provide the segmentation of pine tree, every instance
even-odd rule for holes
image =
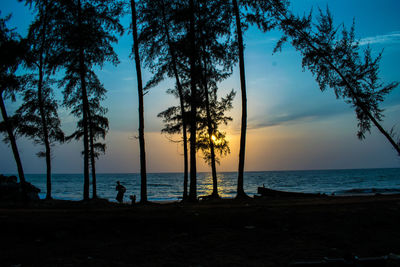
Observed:
[[[57,5],[53,2],[37,0],[25,2],[30,5],[35,4],[36,15],[35,19],[30,25],[28,37],[28,43],[30,50],[27,56],[29,58],[27,66],[30,70],[31,74],[28,80],[30,86],[24,91],[24,104],[18,109],[18,113],[21,119],[19,129],[21,134],[33,139],[35,142],[44,146],[44,151],[39,152],[37,156],[45,157],[46,163],[46,199],[51,199],[51,147],[56,142],[63,142],[64,135],[60,127],[60,122],[57,111],[58,105],[54,98],[52,86],[56,83],[51,78],[51,74],[52,70],[49,64],[54,53],[55,43],[55,38],[53,30]]]
[[[246,197],[243,184],[244,178],[245,147],[246,141],[247,119],[247,107],[246,84],[245,77],[244,54],[244,49],[241,22],[240,14],[238,5],[237,0],[232,0],[233,6],[236,22],[236,30],[238,42],[239,50],[239,64],[240,72],[241,92],[242,108],[241,131],[240,139],[239,162],[238,172],[237,193],[237,198],[241,198]]]
[[[209,155],[204,158],[211,160],[209,161],[212,170],[213,188],[212,197],[219,197],[218,192],[216,165],[216,142],[213,142],[217,135],[222,136],[217,129],[219,122],[213,119],[212,113],[215,114],[216,105],[212,105],[212,99],[216,104],[217,92],[218,88],[217,84],[231,75],[233,66],[236,62],[236,45],[234,41],[231,37],[231,31],[232,17],[229,3],[217,1],[198,1],[198,32],[201,78],[199,86],[202,90],[202,101],[205,113],[208,141],[207,143]],[[219,142],[220,145],[225,142]]]
[[[97,193],[96,164],[96,160],[100,155],[105,153],[106,149],[106,144],[99,141],[100,138],[104,140],[109,128],[109,124],[108,120],[105,116],[107,109],[101,106],[101,102],[105,99],[106,90],[99,80],[97,76],[94,72],[88,72],[86,75],[87,79],[86,84],[87,84],[89,109],[88,115],[89,141],[89,153],[92,181],[92,198],[95,199],[98,197]],[[82,104],[79,100],[79,93],[77,94],[69,94],[70,98],[64,100],[64,104],[68,107],[72,109],[72,112],[76,117],[81,118],[77,123],[76,131],[66,137],[67,142],[73,139],[80,140],[84,137],[84,132],[82,114]],[[83,150],[81,154],[85,154]]]
[[[182,65],[185,65],[184,60],[179,53],[180,46],[183,37],[181,33],[185,31],[185,26],[182,22],[179,15],[182,8],[182,2],[174,0],[150,0],[148,1],[141,1],[139,7],[139,21],[142,26],[140,35],[141,45],[145,65],[154,73],[153,77],[147,84],[143,90],[147,90],[159,84],[166,76],[175,79],[177,96],[179,99],[182,124],[182,138],[184,159],[183,200],[186,200],[188,196],[187,190],[188,180],[188,158],[187,135],[187,123],[186,116],[183,116],[185,109],[184,89],[181,81],[182,77]]]
[[[83,194],[84,200],[89,199],[89,177],[90,135],[89,130],[90,120],[87,81],[87,73],[91,72],[94,65],[102,66],[107,61],[117,65],[118,59],[111,44],[117,42],[116,34],[122,34],[123,28],[119,21],[123,8],[122,2],[118,1],[104,0],[62,0],[58,9],[57,21],[54,31],[59,35],[57,55],[54,59],[55,64],[62,66],[65,70],[64,85],[67,85],[64,91],[64,99],[72,99],[81,102],[82,111],[80,115],[82,119],[83,129],[84,161],[84,187]]]
[[[143,96],[144,96],[142,80],[141,67],[141,62],[139,52],[139,46],[138,35],[137,22],[136,7],[135,0],[130,0],[131,4],[132,22],[133,44],[133,50],[135,62],[137,78],[138,88],[139,110],[139,135],[140,157],[140,162],[141,184],[141,198],[140,203],[147,203],[147,184],[146,161],[145,149],[144,128],[144,101]]]
[[[383,117],[383,110],[379,105],[384,101],[384,97],[400,84],[393,82],[385,85],[379,78],[379,63],[383,53],[373,58],[369,47],[361,52],[359,44],[355,37],[355,24],[348,30],[343,26],[341,31],[334,25],[332,16],[328,8],[325,13],[320,10],[317,23],[313,23],[311,11],[308,16],[300,17],[291,14],[287,9],[283,9],[278,6],[274,10],[274,15],[285,35],[277,44],[275,52],[281,50],[283,44],[290,39],[292,45],[303,55],[302,66],[308,68],[315,77],[322,91],[329,87],[333,89],[337,98],[341,98],[347,103],[354,107],[358,121],[358,130],[357,135],[359,139],[364,139],[366,133],[370,131],[373,124],[385,137],[400,156],[400,141],[394,141],[395,136],[393,129],[389,131],[385,130],[381,124]]]

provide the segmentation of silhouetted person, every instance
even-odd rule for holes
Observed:
[[[134,206],[136,202],[136,195],[130,195],[131,203],[132,206]]]
[[[116,199],[119,203],[122,203],[123,202],[123,198],[125,191],[126,193],[126,189],[122,184],[121,186],[120,181],[117,181],[116,191],[118,191]]]

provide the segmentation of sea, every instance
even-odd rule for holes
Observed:
[[[400,193],[400,168],[386,168],[382,169],[359,169],[337,170],[313,170],[291,171],[274,171],[244,172],[244,188],[246,193],[251,196],[257,194],[257,188],[264,186],[271,189],[293,192],[318,193],[338,196],[345,195],[374,194],[379,193],[383,194]],[[176,201],[182,197],[183,187],[183,173],[147,173],[147,180],[148,200],[153,201]],[[97,175],[97,191],[99,197],[114,201],[117,193],[115,189],[117,180],[127,188],[123,201],[129,202],[129,195],[136,195],[140,201],[140,173],[106,173]],[[57,199],[72,200],[83,200],[83,174],[52,174],[52,196]],[[237,172],[219,172],[218,177],[218,188],[220,196],[224,198],[232,198],[236,195],[237,181]],[[204,172],[197,175],[197,190],[198,196],[204,196],[212,193],[212,180],[211,173]],[[46,194],[46,174],[26,174],[26,180],[41,189],[40,198],[44,198]]]

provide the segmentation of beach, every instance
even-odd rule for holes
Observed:
[[[400,220],[400,195],[377,195],[373,196],[324,197],[303,199],[297,198],[269,198],[238,201],[230,199],[192,204],[172,203],[128,206],[104,201],[78,202],[74,201],[44,201],[24,207],[0,207],[0,266],[219,266],[286,266],[291,263],[303,260],[320,260],[324,257],[342,257],[352,254],[361,257],[373,257],[400,253],[400,232],[397,227]]]

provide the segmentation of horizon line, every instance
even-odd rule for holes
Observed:
[[[400,169],[400,165],[399,167],[379,167],[357,168],[343,168],[321,169],[301,169],[283,170],[285,169],[277,170],[260,170],[244,171],[244,173],[270,172],[290,172],[313,171],[335,171],[358,170],[363,170],[386,169]],[[140,175],[140,172],[101,172],[95,174],[98,174],[96,175],[109,174],[135,174]],[[147,174],[183,174],[183,172],[165,171],[167,172],[147,172]],[[83,175],[83,171],[82,173],[70,173],[54,172],[51,174],[62,175]],[[24,174],[27,175],[44,175],[47,173],[28,173],[28,172]],[[221,172],[216,172],[219,173],[236,173],[239,171],[219,171]],[[5,175],[13,175],[18,176],[18,174],[16,173],[0,173],[0,174]],[[199,171],[201,172],[196,172],[199,173],[211,173],[211,171]],[[89,176],[91,176],[90,173]]]

